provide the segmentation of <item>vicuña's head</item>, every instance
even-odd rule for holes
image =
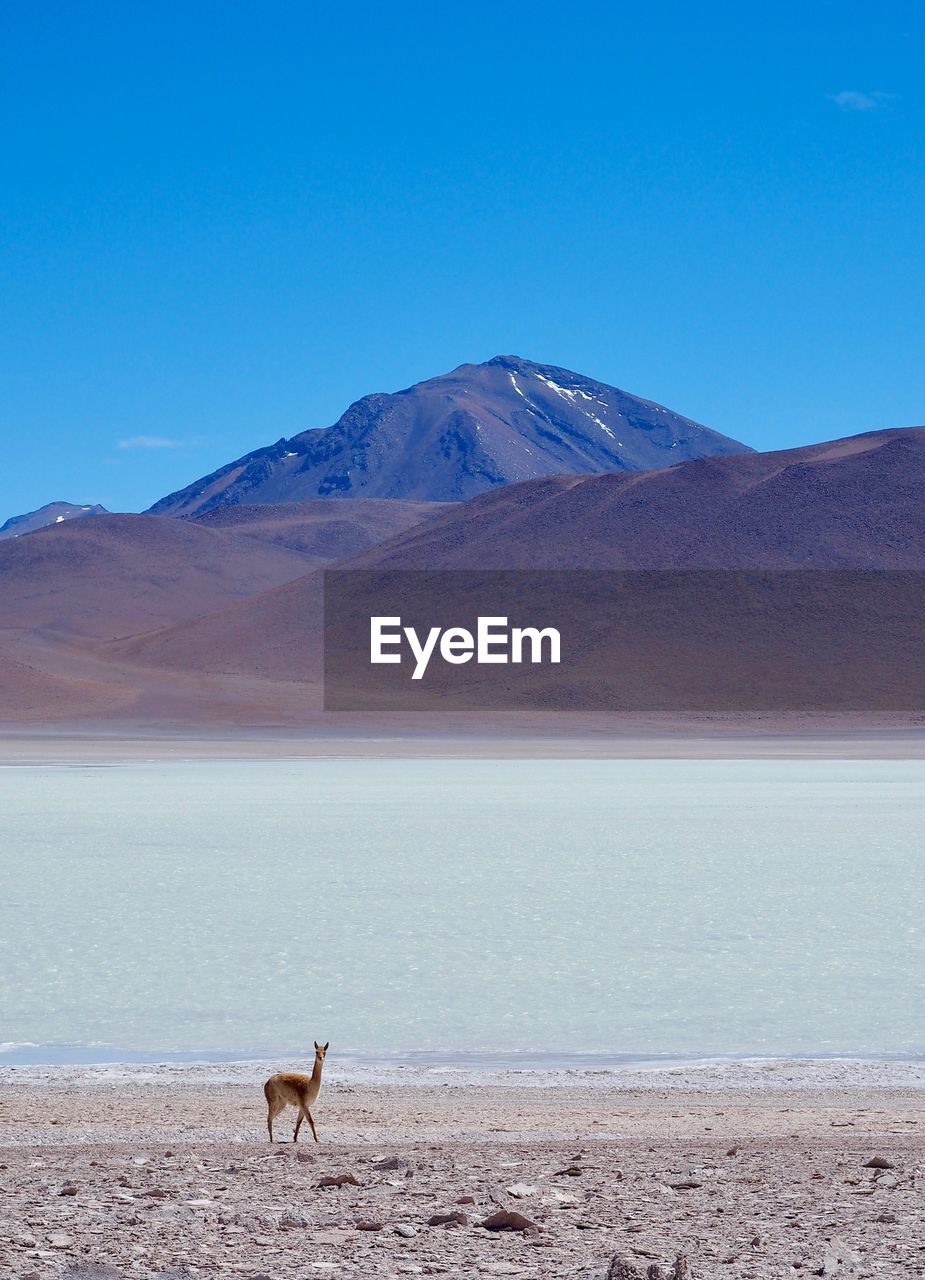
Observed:
[[[316,1058],[319,1062],[323,1062],[330,1043],[326,1042],[322,1047],[316,1040],[314,1043]]]

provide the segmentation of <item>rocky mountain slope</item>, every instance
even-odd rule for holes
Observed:
[[[153,504],[152,515],[193,515],[226,504],[260,504],[344,497],[460,501],[497,486],[550,475],[649,470],[702,457],[750,452],[748,447],[656,404],[571,371],[501,355],[483,364],[468,364],[394,394],[371,394],[352,404],[336,424],[324,430],[310,430],[248,454]]]

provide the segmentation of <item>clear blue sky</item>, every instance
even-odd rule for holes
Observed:
[[[504,351],[576,369],[658,401],[763,449],[924,420],[925,22],[920,3],[586,3],[346,4],[174,0],[5,0],[0,17],[3,109],[2,364],[0,518],[60,498],[132,511],[252,447],[334,420],[361,393],[395,388]]]

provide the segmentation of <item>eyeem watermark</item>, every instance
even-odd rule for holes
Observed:
[[[422,680],[435,653],[447,664],[460,665],[474,660],[478,664],[519,664],[525,662],[559,664],[561,660],[561,635],[557,628],[510,627],[507,616],[478,616],[475,633],[462,626],[430,627],[423,637],[414,626],[402,626],[401,616],[371,616],[370,621],[370,663],[375,664],[402,664],[406,644],[414,663],[411,680]]]
[[[845,570],[349,570],[324,571],[324,708],[348,712],[588,711],[638,715],[780,715],[790,717],[867,712],[925,716],[925,573],[917,571]]]

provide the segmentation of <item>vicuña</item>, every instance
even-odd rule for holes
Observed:
[[[270,1141],[273,1142],[273,1121],[287,1105],[295,1106],[299,1112],[295,1127],[293,1142],[297,1142],[302,1121],[307,1119],[316,1144],[319,1140],[310,1108],[317,1098],[321,1087],[323,1065],[329,1042],[321,1046],[315,1041],[315,1060],[311,1076],[297,1073],[277,1073],[270,1077],[263,1086],[268,1108],[267,1123]]]

